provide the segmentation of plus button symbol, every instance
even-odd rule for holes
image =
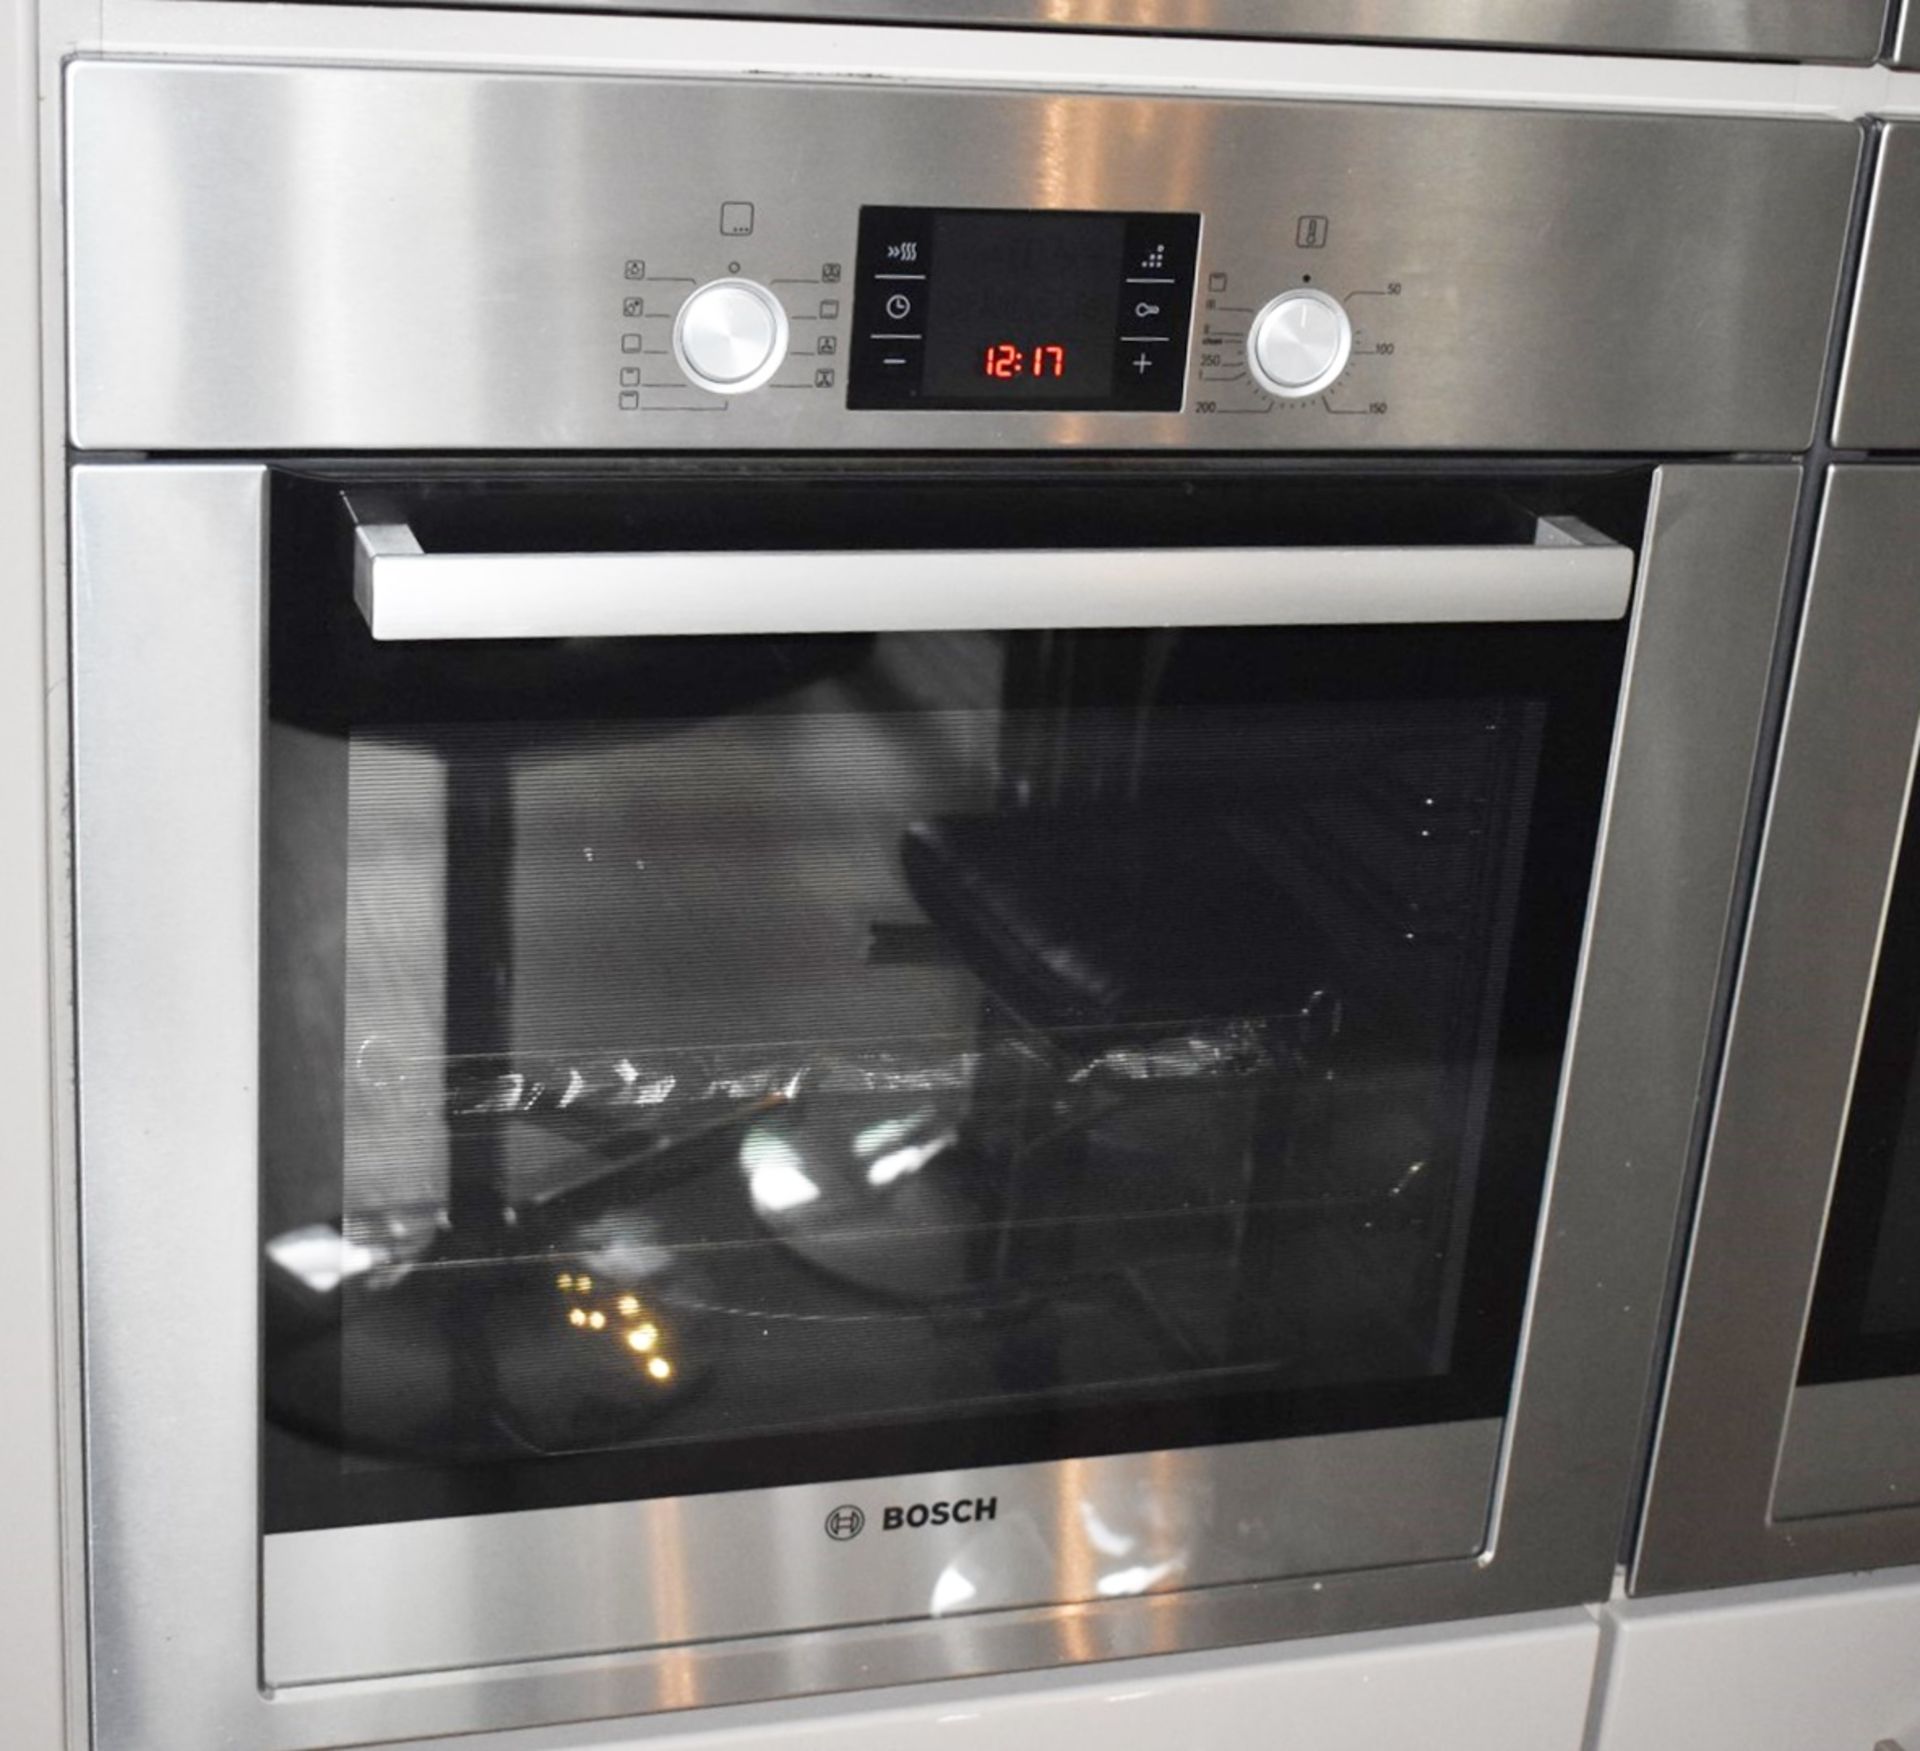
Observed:
[[[1143,352],[1131,362],[1137,373],[1143,375],[1151,368],[1153,361],[1151,357]]]

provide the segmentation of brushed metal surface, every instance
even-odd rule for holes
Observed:
[[[1572,532],[1541,522],[1531,545],[1321,548],[1133,548],[774,552],[425,553],[405,526],[360,524],[356,536],[354,598],[375,639],[536,638],[918,630],[1120,628],[1161,624],[1169,615],[1168,576],[1180,575],[1179,622],[1190,627],[1603,620],[1621,618],[1630,600],[1635,559],[1631,551],[1575,524]]]
[[[82,449],[1032,448],[1066,446],[1328,450],[1799,451],[1811,436],[1861,138],[1853,125],[1827,122],[1108,97],[308,67],[81,62],[69,72],[72,431]],[[852,412],[844,406],[857,214],[862,203],[1202,211],[1204,220],[1186,409],[1182,413]],[[765,389],[720,398],[685,383],[668,344],[674,311],[695,284],[736,271],[772,286],[792,317],[796,353]],[[1255,388],[1241,360],[1248,321],[1272,294],[1307,276],[1353,311],[1358,340],[1345,375],[1319,398],[1278,404]],[[753,235],[721,235],[722,202],[753,204]],[[1301,217],[1325,219],[1323,246],[1298,248]]]
[[[1920,730],[1920,599],[1912,572],[1920,541],[1920,468],[1846,465],[1831,473],[1706,1163],[1632,1586],[1640,1594],[1920,1561],[1920,1508],[1781,1523],[1773,1493],[1798,1362]],[[1803,1493],[1820,1460],[1809,1453],[1796,1458]]]
[[[1090,1602],[1241,1582],[1473,1556],[1484,1545],[1501,1424],[1488,1421],[974,1470],[948,1474],[276,1535],[263,1540],[264,1676],[273,1686],[915,1618],[956,1621],[1009,1607]],[[993,1498],[995,1517],[985,1523],[886,1533],[884,1505]],[[865,1514],[865,1530],[842,1543],[826,1535],[827,1517],[849,1504]]]
[[[1160,1751],[1196,1744],[1215,1751],[1286,1744],[1286,1723],[1311,1723],[1308,1744],[1286,1751],[1379,1751],[1415,1737],[1420,1751],[1582,1751],[1601,1631],[1594,1612],[1572,1608],[1449,1625],[1419,1625],[1239,1651],[1031,1675],[915,1686],[883,1693],[712,1711],[697,1722],[621,1720],[588,1727],[502,1733],[479,1742],[438,1738],[410,1743],[406,1751],[793,1751],[1085,1751],[1097,1733],[1098,1751]]]
[[[1889,0],[515,0],[515,4],[597,10],[983,26],[1042,27],[1330,40],[1421,42],[1651,54],[1716,55],[1790,60],[1871,61],[1880,49]]]
[[[1865,248],[1836,417],[1836,442],[1850,448],[1898,450],[1920,449],[1920,124],[1896,123],[1886,128],[1875,173]]]
[[[1920,1377],[1894,1377],[1795,1387],[1782,1447],[1774,1500],[1774,1517],[1785,1520],[1920,1504]]]
[[[85,1236],[88,1511],[97,1742],[102,1751],[285,1751],[1022,1669],[1605,1599],[1630,1505],[1666,1270],[1708,1032],[1800,472],[1777,464],[1662,468],[1638,578],[1612,775],[1516,1387],[1506,1421],[1485,1551],[1477,1556],[1052,1605],[419,1675],[260,1689],[261,1541],[257,1517],[257,938],[265,475],[257,466],[86,464],[73,472],[81,1159]],[[1375,1504],[1376,1518],[1422,1538],[1422,1500],[1402,1487]],[[668,1600],[697,1593],[704,1571],[697,1554],[655,1575]],[[765,1590],[803,1585],[818,1563],[788,1572],[775,1546],[757,1579]]]

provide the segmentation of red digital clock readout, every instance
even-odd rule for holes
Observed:
[[[986,377],[1003,381],[1026,377],[1059,379],[1065,376],[1066,350],[1062,345],[1050,343],[1038,344],[1028,349],[1009,342],[989,344],[985,349],[983,367]]]

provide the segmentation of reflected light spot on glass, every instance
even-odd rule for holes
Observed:
[[[1389,1188],[1387,1196],[1398,1197],[1416,1181],[1427,1165],[1425,1160],[1418,1160],[1409,1165],[1393,1186]]]
[[[853,1141],[853,1152],[862,1159],[867,1159],[898,1144],[920,1127],[933,1113],[933,1108],[921,1108],[912,1113],[880,1121],[858,1132]]]
[[[272,1260],[316,1293],[329,1294],[348,1278],[361,1275],[383,1260],[374,1251],[324,1225],[314,1225],[291,1231],[268,1242],[265,1249]]]
[[[577,1278],[576,1286],[581,1293],[591,1292],[593,1284],[593,1279],[586,1275],[582,1275]]]
[[[630,1294],[620,1297],[618,1304],[618,1310],[624,1317],[631,1318],[637,1316],[640,1311],[640,1304],[637,1297]]]
[[[584,1327],[587,1323],[587,1315],[584,1310],[577,1307],[571,1310],[568,1316],[570,1323],[576,1327]]]
[[[605,1313],[595,1309],[588,1317],[588,1324],[590,1328],[597,1331],[604,1329],[607,1322]]]
[[[673,1371],[671,1364],[664,1358],[656,1356],[647,1365],[647,1372],[654,1380],[663,1382],[671,1378]]]
[[[573,1278],[571,1273],[562,1273],[556,1278],[557,1287],[564,1291],[573,1288]]]
[[[956,1142],[956,1133],[949,1131],[924,1143],[903,1147],[892,1151],[872,1163],[867,1172],[868,1183],[877,1188],[883,1187],[900,1178],[918,1171]]]
[[[750,1195],[755,1206],[765,1213],[777,1214],[810,1202],[820,1197],[820,1189],[804,1171],[797,1153],[782,1139],[761,1133],[750,1133],[743,1146],[743,1161],[748,1171]]]
[[[630,1348],[639,1353],[644,1353],[653,1349],[658,1341],[658,1332],[656,1327],[650,1323],[628,1332],[626,1340]]]

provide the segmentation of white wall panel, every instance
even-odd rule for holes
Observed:
[[[1920,1751],[1920,1570],[1907,1569],[1870,1576],[1621,1602],[1606,1609],[1598,1732],[1590,1751],[1872,1751],[1887,1741]]]
[[[64,1731],[56,1373],[46,806],[47,704],[42,580],[38,65],[35,0],[0,0],[0,1745],[11,1751],[51,1751]]]

